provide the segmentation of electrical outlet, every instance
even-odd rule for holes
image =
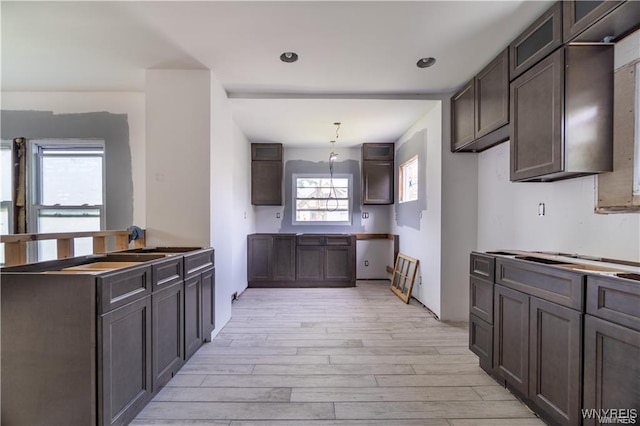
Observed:
[[[364,266],[367,267],[369,266],[369,261],[367,260],[364,261]]]
[[[369,217],[369,212],[362,212],[362,218],[364,219],[368,219]]]
[[[281,213],[279,212],[276,213],[276,218],[279,219],[281,218]]]
[[[422,284],[422,276],[419,276],[419,280],[418,283],[420,287]]]
[[[543,217],[541,216],[545,216],[545,203],[539,203],[538,208],[538,216]]]

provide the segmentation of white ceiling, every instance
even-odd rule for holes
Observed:
[[[353,144],[369,141],[394,141],[434,103],[418,100],[453,91],[477,72],[543,11],[552,1],[513,1],[226,1],[194,1],[56,2],[2,1],[2,91],[144,91],[145,68],[192,68],[211,69],[230,95],[236,121],[251,141],[279,141],[291,146],[325,143],[334,137],[334,121],[343,121],[340,141]],[[292,64],[281,63],[278,56],[285,51],[296,51],[301,58]],[[434,56],[438,62],[431,68],[420,69],[415,66],[418,58]]]

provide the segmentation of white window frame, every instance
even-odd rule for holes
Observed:
[[[13,233],[13,219],[14,221],[13,214],[14,216],[13,209],[13,194],[11,194],[11,199],[7,201],[3,200],[0,200],[0,204],[2,207],[6,206],[9,213],[8,217],[8,221],[9,233]],[[0,142],[0,148],[7,149],[11,152],[12,150],[13,141],[3,139]],[[11,183],[13,180],[13,172],[11,172],[10,175]],[[12,183],[10,188],[13,188],[13,183]]]
[[[30,193],[27,204],[27,225],[30,233],[39,233],[38,224],[39,211],[48,209],[71,210],[100,210],[100,230],[104,230],[106,221],[105,215],[106,209],[106,189],[105,148],[104,139],[85,139],[28,139],[27,152],[31,160],[28,165],[27,186]],[[102,148],[102,205],[89,205],[67,206],[41,204],[42,196],[42,166],[43,150],[50,149],[60,149],[86,150]],[[31,244],[28,255],[30,259],[38,259],[37,244]],[[88,153],[87,156],[96,156],[96,154]]]
[[[417,201],[419,198],[420,179],[419,178],[420,173],[419,162],[419,157],[417,154],[408,160],[402,163],[399,167],[399,174],[398,178],[399,186],[399,202],[402,203]],[[418,189],[416,192],[416,198],[408,199],[404,198],[407,192],[407,177],[405,171],[405,169],[414,162],[416,164],[417,172],[416,174],[418,179],[417,186],[418,184]]]
[[[640,196],[640,61],[635,66],[635,79],[636,77],[635,86],[636,91],[635,102],[635,134],[634,153],[635,153],[633,181],[633,195]]]
[[[345,226],[349,226],[352,224],[353,206],[353,174],[341,174],[333,173],[333,179],[348,179],[348,221],[297,221],[297,196],[297,179],[302,178],[322,178],[327,179],[331,178],[329,173],[324,174],[322,173],[293,173],[292,178],[292,224],[295,225],[309,226],[318,225],[324,226],[328,225]]]

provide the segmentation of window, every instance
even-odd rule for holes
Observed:
[[[12,198],[12,149],[11,151],[12,142],[8,141],[2,140],[0,144],[0,176],[1,180],[0,197],[0,234],[5,235],[9,234],[12,229],[12,217],[13,213]],[[4,265],[4,244],[0,244],[0,262]]]
[[[293,181],[293,224],[351,224],[351,210],[352,176],[343,174],[336,175],[332,178],[328,175],[305,175],[293,174]]]
[[[399,171],[399,202],[404,202],[413,201],[418,199],[418,157],[417,155],[400,165]]]
[[[635,74],[636,78],[635,85],[636,90],[635,99],[635,155],[634,178],[633,194],[637,196],[640,195],[640,62],[638,62],[635,67]]]
[[[29,229],[39,233],[86,231],[95,231],[103,229],[104,217],[104,141],[88,140],[41,140],[32,142],[31,149],[33,157],[31,177],[33,182],[30,186],[33,190],[31,197],[32,203],[29,210]],[[56,240],[38,241],[37,253],[31,253],[40,260],[56,259]],[[75,254],[79,255],[92,253],[92,238],[77,238],[75,242]]]

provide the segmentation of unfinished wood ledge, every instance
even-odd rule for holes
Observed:
[[[53,240],[57,240],[57,258],[60,259],[74,257],[74,238],[90,237],[93,238],[93,254],[106,253],[108,250],[108,238],[115,238],[114,246],[116,250],[123,250],[129,248],[129,237],[133,231],[129,230],[106,230],[104,231],[91,231],[79,232],[19,234],[4,235],[0,236],[0,242],[5,243],[5,266],[13,266],[27,263],[27,243],[32,241]],[[135,239],[132,243],[134,248],[145,247],[145,237]]]

